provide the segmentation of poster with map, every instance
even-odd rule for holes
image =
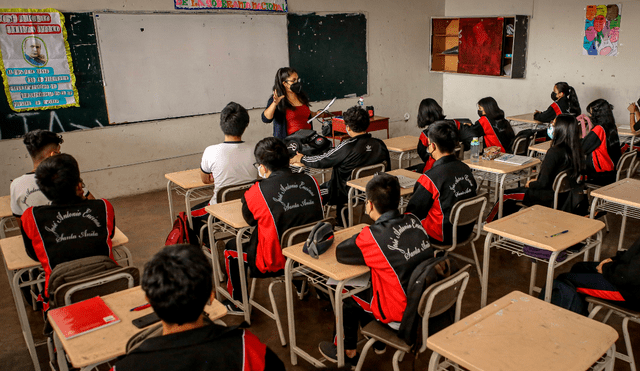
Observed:
[[[618,52],[619,37],[621,17],[621,4],[611,4],[607,5],[588,5],[586,8],[586,15],[584,31],[583,51],[583,55],[617,56]]]

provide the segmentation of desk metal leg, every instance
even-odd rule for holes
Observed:
[[[53,336],[54,344],[56,351],[56,357],[58,365],[58,370],[61,371],[69,371],[66,359],[66,354],[64,350],[63,346],[59,338],[55,332],[54,330]]]
[[[622,250],[623,240],[625,232],[626,226],[627,216],[628,206],[625,205],[623,208],[623,212],[622,216],[621,227],[620,233],[618,246],[617,250],[619,251]]]
[[[553,282],[554,276],[555,264],[557,257],[561,251],[553,251],[549,259],[547,270],[547,274],[545,288],[545,294],[544,301],[550,302],[552,291]]]
[[[433,352],[430,359],[428,369],[430,371],[437,371],[439,367],[441,355],[435,351],[433,351]]]
[[[189,225],[193,230],[193,225],[191,213],[191,208],[190,197],[193,191],[194,190],[188,190],[185,194],[185,199],[186,213],[188,220]]]
[[[296,341],[295,328],[295,324],[293,302],[293,290],[292,277],[293,259],[287,258],[285,266],[285,288],[287,308],[287,313],[289,333],[290,352],[291,362],[293,366],[297,365],[297,356],[295,351],[297,347]]]
[[[490,250],[491,246],[491,242],[493,238],[493,233],[488,233],[485,239],[484,253],[483,258],[482,280],[481,295],[481,308],[485,307],[487,303],[488,287],[489,264]]]
[[[598,197],[594,197],[592,201],[590,213],[590,218],[593,219],[595,218],[595,214],[598,202]]]
[[[170,220],[171,225],[173,225],[174,219],[173,197],[172,196],[172,186],[171,188],[172,181],[169,180],[167,183],[167,188],[168,200],[169,206]]]
[[[353,210],[355,206],[353,200],[355,196],[355,189],[352,187],[350,187],[348,193],[348,221],[348,225],[344,228],[353,226],[354,211]]]
[[[345,285],[345,281],[340,281],[336,287],[335,296],[335,304],[336,326],[336,335],[338,367],[343,367],[345,362],[344,338],[343,315],[343,290]]]
[[[402,166],[402,160],[405,153],[406,152],[400,152],[398,160],[399,164],[399,169],[400,169],[404,168]]]
[[[23,335],[33,363],[35,371],[40,371],[40,367],[36,352],[35,345],[31,331],[25,307],[25,305],[22,300],[19,280],[22,274],[28,271],[28,269],[23,269],[16,272],[11,271],[7,268],[5,260],[5,269],[7,273],[18,315]]]
[[[238,258],[239,274],[241,286],[242,300],[242,308],[244,312],[244,318],[247,323],[251,325],[250,313],[251,315],[251,305],[249,301],[248,294],[246,273],[244,261],[244,256],[242,242],[242,237],[245,231],[246,231],[250,228],[246,227],[239,230],[236,236],[236,246],[238,254]]]
[[[603,238],[602,231],[601,229],[596,235],[596,240],[598,241],[595,247],[594,252],[594,260],[592,261],[599,262],[600,260],[600,256]],[[585,252],[586,255],[589,252]]]
[[[503,205],[504,199],[503,201],[504,195],[504,184],[507,174],[503,174],[500,179],[499,186],[499,193],[496,193],[499,198],[498,197],[499,207],[498,218],[502,218],[503,214]]]
[[[211,260],[213,272],[214,283],[214,287],[216,294],[220,287],[221,273],[218,268],[220,268],[219,265],[217,246],[214,236],[215,234],[213,228],[213,215],[209,214],[207,223],[208,227],[208,231],[211,250]]]

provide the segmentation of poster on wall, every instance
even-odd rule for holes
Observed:
[[[208,9],[232,9],[237,10],[260,11],[287,13],[287,0],[255,1],[238,1],[216,0],[174,0],[176,10],[177,9],[197,10]]]
[[[64,22],[64,16],[55,9],[0,9],[0,66],[5,92],[12,110],[19,112],[75,106],[79,106],[71,57]]]
[[[619,36],[621,16],[621,4],[610,4],[608,5],[590,5],[586,7],[586,15],[583,46],[583,55],[617,56],[618,52]]]

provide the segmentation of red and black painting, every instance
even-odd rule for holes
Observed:
[[[458,71],[460,73],[464,73],[499,76],[501,71],[501,60],[504,18],[462,18],[460,21],[460,37]]]

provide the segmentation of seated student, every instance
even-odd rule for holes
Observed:
[[[556,176],[563,171],[570,170],[569,175],[571,183],[576,187],[578,178],[584,169],[584,163],[580,135],[580,128],[575,117],[569,114],[561,114],[554,119],[549,128],[549,135],[552,139],[551,145],[542,162],[538,177],[529,181],[525,186],[509,190],[505,190],[503,200],[503,216],[509,215],[518,211],[517,202],[522,201],[526,206],[541,205],[548,207],[553,207],[554,194],[553,185]],[[496,218],[500,204],[497,201],[486,220],[490,222]],[[566,195],[561,195],[557,206],[561,207]]]
[[[285,370],[283,362],[250,331],[236,328],[230,328],[213,324],[203,313],[206,304],[212,302],[215,296],[212,283],[212,269],[209,260],[198,247],[191,245],[172,245],[164,248],[153,257],[145,266],[141,282],[146,298],[162,322],[162,336],[147,338],[114,365],[112,371],[170,370],[174,371],[209,370]]]
[[[348,109],[343,115],[347,133],[350,137],[342,142],[335,148],[323,154],[315,156],[305,156],[298,154],[292,158],[292,162],[300,162],[306,166],[314,168],[333,168],[331,179],[320,186],[324,202],[330,205],[338,205],[339,208],[347,202],[348,188],[346,184],[350,179],[352,170],[359,167],[386,162],[386,171],[390,170],[390,159],[388,149],[382,140],[373,137],[366,131],[369,126],[370,120],[366,111],[362,108],[355,106]]]
[[[44,195],[51,201],[50,205],[30,207],[22,215],[21,229],[27,255],[33,259],[40,261],[45,272],[45,297],[48,298],[48,282],[51,272],[58,264],[82,258],[100,255],[108,256],[113,260],[111,239],[115,230],[115,217],[112,205],[106,199],[89,200],[83,196],[83,186],[77,162],[70,154],[60,154],[43,160],[36,170],[35,175],[37,185]]]
[[[396,177],[385,173],[379,173],[366,186],[366,196],[365,211],[376,222],[372,225],[365,227],[361,232],[336,246],[336,257],[339,263],[352,265],[365,265],[371,267],[371,288],[344,300],[344,327],[345,363],[355,366],[358,360],[356,350],[358,338],[358,326],[363,327],[373,319],[386,324],[401,321],[407,304],[406,293],[413,270],[423,261],[434,256],[434,252],[429,243],[429,239],[418,218],[411,214],[401,214],[398,209],[400,198],[400,186]],[[319,349],[324,357],[333,362],[337,362],[337,346],[332,342],[324,341],[319,344]]]
[[[415,215],[419,218],[431,241],[437,244],[450,244],[452,240],[452,226],[448,219],[451,209],[456,202],[476,196],[477,184],[469,166],[459,160],[453,152],[457,141],[456,133],[450,125],[440,122],[430,126],[428,134],[428,149],[435,161],[433,167],[422,175],[415,184],[413,194],[407,206],[406,211]],[[473,224],[458,229],[458,241],[464,240],[472,232]]]
[[[485,147],[498,146],[502,153],[510,153],[512,144],[515,137],[513,129],[509,121],[505,119],[504,111],[500,109],[494,98],[490,97],[482,98],[478,103],[478,115],[480,118],[473,126],[474,130],[480,131],[480,126],[483,133]]]
[[[60,148],[63,141],[61,136],[50,131],[38,129],[27,133],[24,137],[23,141],[32,160],[33,164],[33,171],[19,177],[13,180],[10,186],[11,209],[14,216],[20,218],[26,209],[32,206],[48,205],[50,202],[37,186],[35,176],[35,170],[42,161],[50,157],[61,153]],[[87,199],[94,199],[90,192],[86,191],[83,193]]]
[[[280,238],[287,229],[321,220],[323,216],[322,204],[319,187],[314,178],[304,173],[292,173],[289,167],[289,157],[287,148],[281,140],[269,136],[257,143],[254,153],[259,175],[263,179],[253,185],[242,197],[242,210],[245,221],[251,226],[256,226],[247,245],[243,245],[244,259],[248,264],[252,277],[270,277],[282,275],[285,264],[285,259],[281,252]],[[227,244],[224,253],[228,280],[227,289],[234,299],[242,300],[237,257],[236,239],[231,239]],[[237,309],[228,301],[226,304],[231,312]]]
[[[534,119],[541,122],[550,123],[557,116],[561,114],[570,114],[577,116],[581,114],[581,110],[576,92],[573,87],[569,86],[566,82],[559,82],[554,85],[551,95],[552,104],[543,112],[536,110],[534,114]]]
[[[631,103],[627,108],[630,113],[630,128],[631,132],[635,134],[639,132],[640,132],[640,108],[639,110],[638,106],[640,104],[640,100],[639,98],[638,102]]]
[[[198,232],[202,225],[207,223],[208,214],[205,210],[205,206],[217,203],[217,194],[219,189],[226,186],[249,182],[257,178],[257,173],[253,164],[254,160],[253,153],[254,146],[242,141],[242,136],[250,121],[249,115],[245,108],[238,103],[229,102],[220,114],[220,127],[225,137],[224,142],[219,144],[209,146],[204,151],[200,167],[202,182],[206,184],[215,184],[214,194],[210,201],[206,201],[193,207],[191,211],[194,231]]]
[[[593,128],[582,141],[583,150],[586,156],[586,166],[587,182],[602,186],[615,182],[616,178],[616,167],[621,155],[621,148],[616,125],[613,113],[613,106],[603,99],[598,99],[587,105],[587,111],[592,118]]]

